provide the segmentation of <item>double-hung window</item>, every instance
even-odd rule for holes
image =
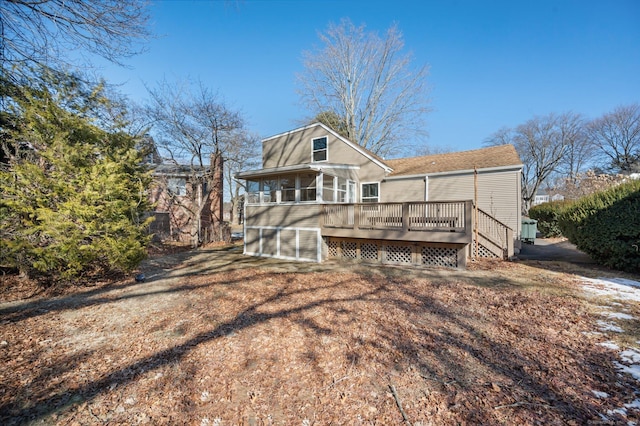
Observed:
[[[335,202],[334,193],[334,176],[326,174],[324,174],[323,177],[322,200],[325,202]]]
[[[328,148],[327,137],[319,137],[321,138],[316,138],[312,140],[312,162],[322,162],[328,160]]]
[[[361,203],[379,203],[379,182],[373,183],[363,183],[361,187]]]
[[[296,178],[295,176],[290,176],[288,177],[284,177],[280,178],[281,202],[295,202]]]
[[[355,199],[355,184],[354,182],[338,176],[337,194],[337,202],[342,203],[353,203]]]

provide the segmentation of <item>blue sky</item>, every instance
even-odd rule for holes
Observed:
[[[594,119],[620,105],[640,102],[640,1],[544,1],[507,1],[299,0],[179,1],[159,0],[151,7],[152,31],[159,36],[149,43],[147,52],[128,60],[129,68],[106,66],[100,71],[109,82],[122,85],[119,89],[137,103],[147,99],[145,84],[152,87],[160,80],[181,81],[190,77],[221,93],[229,104],[242,111],[252,132],[265,137],[293,129],[310,113],[299,104],[296,89],[296,74],[302,71],[302,52],[319,45],[318,32],[324,31],[329,23],[348,17],[356,25],[365,24],[368,29],[382,34],[395,22],[404,35],[405,48],[413,53],[415,63],[430,65],[431,106],[435,110],[427,117],[429,137],[425,142],[432,147],[450,150],[479,149],[487,137],[503,126],[513,127],[537,115],[573,111]]]

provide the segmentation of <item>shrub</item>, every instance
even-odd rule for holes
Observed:
[[[559,225],[564,235],[581,250],[588,254],[597,262],[611,268],[633,272],[640,272],[640,180],[635,180],[583,198],[568,207],[560,214]]]
[[[29,141],[29,148],[13,150],[14,155],[4,161],[0,170],[0,190],[3,196],[0,202],[0,234],[2,246],[0,253],[0,266],[17,269],[28,276],[47,282],[75,282],[92,275],[129,272],[144,258],[149,237],[145,234],[147,223],[141,219],[148,206],[145,191],[151,179],[141,161],[141,155],[135,148],[137,139],[122,132],[113,123],[114,131],[108,131],[96,126],[84,107],[79,111],[73,106],[98,106],[91,103],[94,98],[88,98],[72,90],[78,85],[63,86],[69,93],[42,88],[38,90],[27,87],[23,89],[23,96],[10,104],[13,116],[18,124],[15,131],[8,135],[7,142],[19,147],[22,141]],[[89,92],[102,102],[101,91],[97,88]]]
[[[558,225],[558,218],[562,211],[572,203],[568,201],[556,201],[544,203],[533,207],[529,210],[529,218],[537,220],[537,229],[542,235],[545,238],[562,236],[562,233]]]

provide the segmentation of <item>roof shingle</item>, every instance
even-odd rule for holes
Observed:
[[[513,145],[502,145],[474,150],[458,152],[388,160],[384,162],[393,169],[392,176],[416,175],[468,170],[510,166],[520,166],[522,163]]]

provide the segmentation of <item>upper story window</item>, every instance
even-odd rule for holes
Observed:
[[[328,148],[327,137],[322,137],[320,138],[316,138],[312,140],[312,161],[317,162],[328,161]]]
[[[361,203],[379,203],[379,182],[373,183],[363,183],[361,187]]]

